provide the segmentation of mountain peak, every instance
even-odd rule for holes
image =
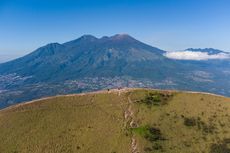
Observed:
[[[97,38],[96,37],[92,35],[87,34],[82,36],[78,39],[84,40],[88,40],[93,41],[99,39]]]
[[[93,42],[99,39],[95,37],[95,36],[87,34],[84,35],[74,40],[64,43],[64,45],[73,46],[77,45],[75,44],[81,42],[87,42],[85,43],[91,42]]]
[[[128,41],[137,41],[136,39],[127,34],[117,34],[110,37],[108,36],[104,36],[100,38],[100,39],[92,35],[88,34],[87,34],[85,35],[84,35],[74,40],[64,43],[65,44],[74,44],[80,42],[92,42],[100,40],[105,41],[124,41],[125,39],[126,43]]]
[[[58,46],[60,46],[62,45],[56,42],[54,43],[50,43],[44,46],[45,47],[53,48],[52,47],[54,48]]]
[[[127,39],[134,39],[134,38],[127,34],[116,34],[116,35],[109,37],[112,39],[120,40]]]

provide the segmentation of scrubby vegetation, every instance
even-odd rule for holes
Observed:
[[[133,128],[132,131],[136,133],[141,135],[142,136],[147,140],[151,142],[159,141],[161,140],[165,140],[165,138],[163,137],[161,132],[160,129],[154,127],[146,126],[142,126],[144,127]]]
[[[137,134],[139,135],[151,143],[151,147],[145,147],[144,150],[146,152],[150,152],[155,150],[159,150],[163,151],[163,148],[161,144],[160,143],[161,141],[165,141],[166,140],[163,135],[160,129],[158,128],[152,127],[148,125],[146,126],[142,126],[137,128],[133,128],[132,131]]]
[[[201,120],[198,116],[197,120],[196,118],[186,118],[185,116],[184,120],[184,124],[185,126],[189,126],[194,127],[194,126],[198,128],[198,129],[203,131],[205,133],[209,133],[211,134],[215,132],[216,128],[212,123],[211,121],[209,124],[208,124],[202,121]]]
[[[141,99],[137,101],[137,103],[141,103],[145,104],[150,107],[153,106],[158,106],[167,104],[167,103],[173,96],[173,94],[168,92],[160,92],[154,91],[156,92],[150,92],[145,95],[144,99]]]
[[[210,153],[230,153],[230,146],[229,148],[230,143],[230,139],[224,139],[223,141],[217,144],[213,144],[212,143],[211,148],[210,151],[211,149]]]
[[[56,97],[22,105],[19,105],[0,111],[0,153],[25,153],[29,152],[38,153],[60,153],[126,153],[130,153],[132,147],[142,153],[190,153],[194,152],[201,153],[229,153],[230,137],[230,99],[211,95],[197,94],[139,89],[116,91],[112,90],[101,93],[94,93],[88,94]],[[136,126],[131,126],[132,122]]]
[[[126,136],[124,131],[120,131],[123,127],[122,112],[121,106],[118,102],[122,101],[124,97],[120,97],[115,94],[92,94],[81,96],[68,96],[58,97],[46,100],[44,100],[0,111],[0,153],[15,153],[13,152],[22,153],[97,153],[128,152],[130,145],[130,138]]]
[[[192,118],[184,118],[184,125],[189,126],[196,126],[196,119]]]

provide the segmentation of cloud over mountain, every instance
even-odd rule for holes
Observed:
[[[211,55],[210,51],[206,50],[199,49],[201,50],[193,50],[177,51],[167,52],[164,54],[167,58],[181,60],[215,60],[213,59],[217,60],[218,58],[218,60],[225,59],[230,59],[230,54],[225,52],[219,52],[214,54],[213,52]]]

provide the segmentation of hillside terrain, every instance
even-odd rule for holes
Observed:
[[[39,48],[27,55],[12,61],[0,64],[0,108],[4,108],[13,104],[49,96],[54,96],[60,94],[66,94],[77,93],[100,90],[110,88],[127,87],[134,88],[132,87],[141,88],[146,87],[151,88],[184,90],[209,92],[226,96],[230,96],[230,59],[226,59],[218,60],[219,59],[197,61],[189,60],[177,60],[165,57],[166,51],[151,46],[139,41],[132,37],[126,34],[118,34],[110,37],[97,38],[91,35],[85,35],[79,38],[62,44],[58,43],[52,43]],[[225,52],[209,48],[205,49],[194,49],[190,48],[189,51],[207,53],[207,56],[216,56],[216,54],[228,54]]]
[[[187,153],[230,153],[230,99],[225,97],[203,93],[140,89],[123,88],[125,89],[119,89],[107,90],[96,92],[51,97],[11,106],[0,111],[0,152],[7,153],[26,153],[30,152],[37,153],[76,153],[139,153],[176,153],[180,152]]]

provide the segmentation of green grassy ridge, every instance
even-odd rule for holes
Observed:
[[[186,153],[199,152],[211,153],[228,151],[228,140],[230,137],[230,122],[229,118],[230,114],[230,100],[229,98],[199,93],[194,93],[140,89],[126,89],[122,90],[114,90],[77,95],[59,96],[40,100],[14,106],[0,111],[0,152],[7,153],[25,153],[29,152],[40,153],[57,153],[61,152],[66,153],[73,153],[77,152],[82,153],[124,153],[131,152],[131,140],[133,137],[137,140],[137,144],[139,152],[166,152],[173,153],[182,152]],[[149,105],[144,102],[147,96],[152,94],[169,94],[174,95],[168,99],[156,98],[164,101],[164,105]],[[127,110],[130,104],[132,109],[135,122],[137,123],[137,127],[133,128],[125,126],[127,121],[124,118],[124,111]],[[129,104],[129,99],[133,103]]]

